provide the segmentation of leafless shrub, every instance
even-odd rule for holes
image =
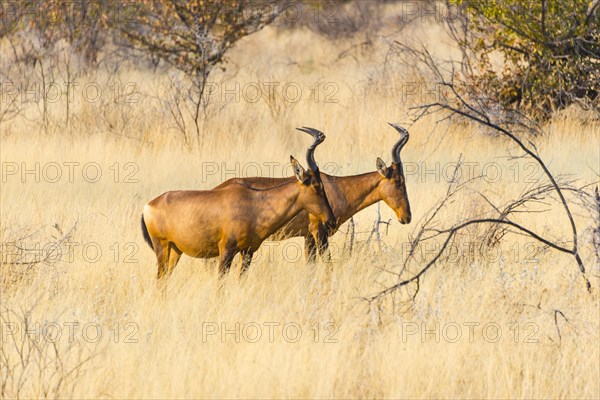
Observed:
[[[63,336],[56,338],[56,332],[52,333],[47,328],[44,333],[38,322],[34,321],[32,315],[36,306],[35,302],[32,307],[27,309],[14,310],[2,305],[0,311],[0,322],[2,326],[2,346],[0,346],[0,368],[2,379],[0,386],[0,397],[5,398],[20,398],[33,396],[43,398],[73,397],[74,391],[81,378],[85,374],[87,366],[94,356],[92,352],[76,338],[64,340]]]
[[[586,199],[585,187],[575,188],[572,182],[566,181],[561,177],[552,173],[538,152],[534,144],[519,136],[540,135],[544,132],[536,123],[517,111],[503,108],[499,106],[491,109],[480,96],[468,91],[463,91],[461,84],[455,82],[455,70],[453,62],[436,60],[425,48],[416,49],[403,45],[399,45],[407,62],[416,62],[432,75],[436,83],[446,88],[451,96],[441,97],[430,103],[420,104],[412,108],[409,114],[413,123],[425,118],[440,115],[438,122],[449,120],[467,121],[478,125],[498,135],[513,142],[525,156],[532,159],[539,165],[547,180],[528,190],[519,198],[499,207],[487,198],[484,193],[477,193],[491,209],[486,215],[471,216],[446,228],[440,227],[436,220],[438,214],[452,198],[464,191],[464,183],[459,183],[453,179],[444,198],[424,216],[413,238],[409,255],[397,272],[398,283],[387,288],[367,299],[373,301],[398,290],[412,283],[416,284],[417,292],[420,278],[431,268],[444,259],[445,251],[463,230],[484,225],[490,227],[484,237],[486,246],[493,246],[508,232],[524,235],[533,239],[552,249],[572,256],[580,271],[587,290],[591,292],[591,284],[586,274],[586,270],[580,254],[580,246],[577,227],[571,210],[572,202],[567,200],[566,193],[571,192],[581,199]],[[528,204],[549,200],[555,195],[570,223],[571,241],[558,241],[544,237],[509,217]],[[431,259],[415,271],[409,267],[416,248],[424,242],[442,238],[442,245]]]
[[[423,215],[412,234],[406,257],[397,271],[387,271],[397,276],[399,282],[366,299],[371,302],[406,288],[411,300],[406,303],[410,305],[419,291],[421,278],[433,266],[440,265],[454,257],[452,249],[464,248],[460,244],[461,237],[465,235],[469,238],[470,244],[475,244],[483,255],[483,248],[489,252],[495,247],[508,235],[524,235],[538,241],[542,246],[538,251],[550,249],[576,256],[568,243],[543,237],[521,224],[514,221],[512,217],[528,208],[533,204],[546,203],[556,192],[555,186],[549,183],[541,184],[527,190],[518,199],[509,201],[503,206],[496,205],[483,193],[470,186],[484,177],[478,176],[465,181],[458,180],[462,159],[456,163],[453,176],[443,197]],[[458,201],[464,201],[464,195],[473,194],[487,205],[485,210],[465,217],[445,228],[446,217],[441,216],[449,205]],[[556,176],[556,182],[562,192],[570,191],[583,198],[587,197],[585,187],[577,188],[572,185],[573,182]],[[419,250],[431,244],[442,244],[438,246],[433,246],[436,250],[432,257],[427,260],[422,260]],[[590,291],[590,285],[583,269],[582,274],[587,287]],[[408,287],[409,283],[413,285],[412,291]],[[472,242],[475,237],[477,242]]]
[[[56,274],[56,265],[60,258],[63,244],[71,240],[77,225],[76,222],[69,230],[63,231],[58,224],[53,224],[51,233],[42,240],[49,246],[41,246],[41,241],[31,240],[40,233],[43,229],[23,229],[16,233],[3,232],[0,256],[0,290],[4,295],[33,284],[40,275],[44,275],[48,278]]]

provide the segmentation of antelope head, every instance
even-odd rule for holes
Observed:
[[[304,170],[297,160],[290,156],[295,175],[299,182],[304,186],[300,193],[306,203],[311,205],[305,209],[310,213],[317,217],[322,224],[329,230],[333,230],[336,224],[336,220],[328,200],[321,177],[320,172],[315,160],[314,153],[316,147],[324,141],[325,137],[324,133],[313,128],[303,127],[297,129],[310,135],[315,139],[308,149],[306,155],[308,170]]]
[[[395,213],[400,223],[405,224],[409,224],[411,220],[411,211],[406,188],[405,179],[400,153],[402,149],[409,139],[409,134],[407,130],[397,124],[388,123],[400,133],[400,138],[394,146],[392,150],[392,164],[388,168],[385,163],[381,158],[377,158],[376,164],[377,170],[383,178],[379,185],[379,189],[382,199]]]

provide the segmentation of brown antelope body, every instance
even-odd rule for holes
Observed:
[[[228,271],[234,257],[238,252],[242,254],[242,273],[249,267],[253,253],[260,247],[261,243],[284,225],[297,214],[304,210],[313,215],[324,225],[331,226],[336,222],[323,188],[318,172],[306,170],[291,156],[292,165],[295,173],[295,179],[280,183],[267,189],[250,188],[242,184],[233,184],[224,188],[201,191],[173,191],[164,193],[148,203],[144,208],[142,216],[142,229],[146,240],[154,250],[158,263],[158,279],[172,272],[182,253],[198,258],[206,258],[219,257],[219,271],[222,275]]]
[[[384,161],[377,157],[376,171],[359,175],[341,177],[333,176],[324,173],[320,174],[329,202],[336,217],[336,223],[334,229],[327,229],[313,216],[306,212],[301,212],[274,234],[272,240],[281,240],[299,236],[305,238],[305,250],[307,259],[312,262],[316,260],[317,247],[323,256],[328,257],[327,246],[327,237],[331,235],[345,222],[358,212],[367,207],[380,201],[384,201],[395,213],[400,223],[407,224],[411,222],[411,213],[400,155],[400,151],[409,139],[409,134],[405,129],[396,124],[389,124],[400,133],[401,137],[392,150],[393,163],[387,168]],[[233,178],[216,187],[223,188],[238,184],[243,184],[258,188],[264,188],[290,181],[294,178],[276,178],[253,177],[249,178]]]

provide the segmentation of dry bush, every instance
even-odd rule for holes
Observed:
[[[3,379],[0,385],[0,393],[3,398],[16,398],[27,397],[48,398],[73,397],[76,389],[83,375],[89,371],[89,364],[93,357],[89,348],[73,335],[73,341],[64,338],[62,328],[58,323],[46,321],[42,324],[31,317],[34,310],[28,309],[15,310],[2,306],[0,313],[0,322],[3,328],[2,335],[2,346],[0,350],[0,358],[2,362],[0,368]]]

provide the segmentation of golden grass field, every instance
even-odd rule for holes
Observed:
[[[520,154],[514,144],[471,125],[425,120],[410,127],[411,139],[403,151],[413,223],[401,226],[385,204],[381,205],[382,220],[392,219],[388,232],[382,225],[381,242],[367,240],[378,212],[375,205],[356,215],[356,244],[352,254],[344,253],[346,225],[332,238],[333,262],[307,265],[302,255],[302,239],[266,244],[243,280],[232,272],[219,292],[215,262],[182,257],[162,298],[157,291],[155,257],[142,238],[139,219],[145,203],[166,190],[210,188],[235,175],[291,175],[287,163],[291,153],[303,163],[309,138],[293,129],[305,125],[323,130],[328,137],[315,154],[325,171],[345,176],[374,170],[376,157],[391,162],[391,148],[398,135],[385,122],[400,121],[414,98],[402,100],[403,87],[414,81],[414,72],[381,67],[385,49],[376,46],[336,61],[339,52],[353,43],[331,43],[305,30],[279,32],[269,27],[237,44],[226,70],[215,73],[219,89],[259,82],[294,83],[303,91],[297,104],[284,101],[277,90],[274,102],[215,97],[209,107],[202,147],[186,146],[163,102],[169,99],[167,73],[126,66],[114,75],[102,70],[77,76],[81,88],[92,81],[104,90],[98,102],[85,101],[77,90],[70,106],[70,124],[65,126],[65,100],[50,104],[48,129],[42,128],[42,103],[24,103],[21,116],[0,124],[2,172],[1,209],[2,271],[1,284],[2,340],[2,397],[157,398],[600,398],[600,348],[599,267],[591,249],[591,230],[594,222],[585,210],[573,205],[592,294],[587,293],[574,260],[522,236],[507,234],[497,248],[502,257],[489,257],[463,250],[452,261],[442,262],[425,274],[413,303],[405,290],[369,304],[365,299],[395,282],[408,241],[424,214],[445,195],[452,165],[460,156],[479,173],[500,174],[471,184],[498,204],[517,198],[542,175],[528,159],[507,159]],[[532,139],[553,173],[570,175],[581,186],[598,180],[600,122],[571,109],[546,125],[547,136]],[[569,241],[568,219],[551,198],[545,214],[521,213],[515,219],[544,236],[559,241]],[[480,197],[466,195],[440,214],[444,226],[487,210]],[[109,85],[133,83],[139,92],[133,103],[115,102]],[[434,24],[401,33],[407,38],[433,40],[438,29]],[[479,230],[471,230],[459,243],[477,242]],[[450,53],[443,40],[434,44],[440,53]],[[313,96],[317,82],[321,91],[318,101]],[[423,258],[431,257],[431,249],[423,249]],[[34,262],[36,257],[48,256],[46,262]],[[425,83],[418,94],[432,88]]]

